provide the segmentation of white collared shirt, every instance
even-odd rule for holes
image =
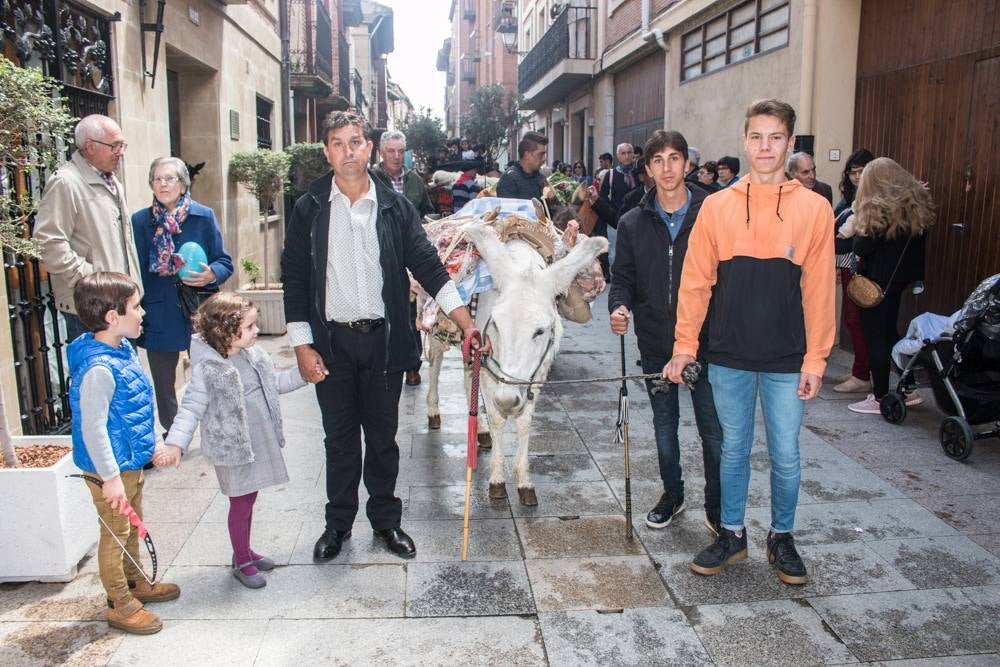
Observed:
[[[361,319],[378,319],[386,316],[382,297],[383,275],[379,260],[379,245],[376,230],[376,221],[378,205],[375,184],[369,176],[368,192],[354,203],[338,189],[335,179],[331,187],[325,313],[327,321],[348,322]]]
[[[376,225],[378,202],[375,185],[370,176],[367,193],[352,204],[347,196],[340,191],[334,178],[331,187],[329,229],[327,256],[325,314],[327,321],[349,322],[361,319],[377,319],[385,317],[385,305],[382,297],[383,279]],[[445,312],[449,313],[463,304],[454,283],[449,279],[434,298]],[[293,347],[314,342],[309,322],[287,322],[289,344]]]

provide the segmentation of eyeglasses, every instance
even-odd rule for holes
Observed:
[[[860,176],[862,173],[864,168],[862,167],[854,167],[856,168],[851,168],[848,172],[850,176]]]
[[[101,141],[95,139],[91,139],[93,142],[109,147],[113,153],[124,153],[127,148],[127,143],[123,141],[121,142],[109,143]]]
[[[162,177],[154,177],[152,182],[157,182],[166,185],[172,185],[178,182],[179,178],[175,176],[164,176]]]

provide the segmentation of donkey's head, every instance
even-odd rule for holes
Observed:
[[[510,379],[541,381],[545,379],[558,348],[562,332],[562,322],[557,310],[556,298],[567,291],[576,275],[582,270],[590,266],[596,257],[607,250],[608,240],[599,237],[586,239],[575,246],[568,255],[548,266],[531,245],[519,239],[502,243],[490,229],[478,222],[463,226],[463,232],[474,244],[488,265],[499,294],[482,333],[492,342],[492,365]],[[508,415],[519,414],[528,402],[528,386],[498,383],[493,393],[493,401],[500,414]]]

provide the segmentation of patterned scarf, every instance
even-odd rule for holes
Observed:
[[[191,201],[189,194],[185,192],[179,200],[174,212],[171,213],[154,197],[151,209],[156,226],[151,245],[149,270],[159,276],[175,275],[185,264],[184,258],[175,253],[174,234],[180,234],[182,225],[187,216]]]

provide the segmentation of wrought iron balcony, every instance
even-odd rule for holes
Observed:
[[[544,108],[563,98],[573,90],[591,79],[593,62],[597,55],[596,34],[596,9],[592,7],[565,7],[550,27],[518,65],[518,90],[526,99],[525,108],[532,109]]]
[[[462,8],[462,13],[463,19],[475,22],[477,9],[477,0],[461,0]]]
[[[290,34],[289,55],[291,71],[291,83],[294,90],[318,97],[324,97],[330,94],[333,84],[331,18],[324,4],[319,0],[289,0],[289,30]]]
[[[339,78],[338,85],[338,91],[339,95],[349,100],[351,96],[351,79],[350,56],[350,46],[343,32],[338,32],[338,74]]]
[[[461,80],[475,85],[477,78],[476,63],[470,55],[466,55],[461,58]]]

